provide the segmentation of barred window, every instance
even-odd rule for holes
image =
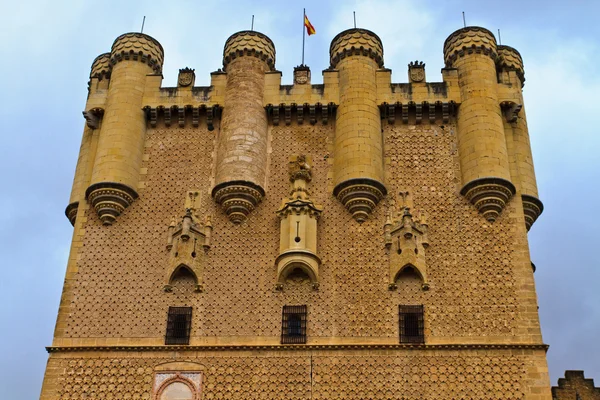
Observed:
[[[302,344],[306,343],[307,310],[307,305],[289,306],[283,306],[282,319],[282,323],[281,344]]]
[[[166,336],[165,337],[165,344],[181,344],[185,345],[189,344],[190,333],[191,329],[191,323],[192,307],[169,307]]]
[[[400,343],[424,343],[424,314],[423,305],[399,305],[399,325]]]

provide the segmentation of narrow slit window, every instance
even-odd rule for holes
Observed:
[[[169,345],[172,344],[177,344],[188,345],[190,336],[191,326],[192,307],[169,307],[167,326],[167,330],[165,338],[165,344]]]
[[[302,344],[306,343],[307,310],[307,305],[291,306],[286,306],[283,307],[282,318],[282,323],[281,344]]]
[[[399,305],[399,325],[400,343],[410,343],[421,344],[425,342],[424,337],[424,314],[423,305]]]

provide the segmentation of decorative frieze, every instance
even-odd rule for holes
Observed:
[[[432,124],[439,120],[443,123],[448,123],[451,117],[456,117],[457,104],[454,101],[444,102],[439,101],[435,102],[415,102],[411,101],[406,103],[382,103],[379,107],[382,119],[387,119],[388,124],[394,125],[396,121],[396,114],[400,113],[401,119],[403,124],[408,124],[412,120],[416,124],[422,124],[425,112],[427,115],[426,120]]]
[[[296,122],[300,125],[304,123],[304,119],[305,114],[309,114],[309,121],[311,125],[315,125],[320,117],[322,125],[327,125],[330,116],[334,113],[337,106],[335,103],[323,104],[319,103],[313,104],[306,103],[301,105],[295,103],[287,104],[281,103],[283,104],[275,105],[270,104],[265,107],[273,125],[278,126],[280,122],[281,111],[283,110],[284,119],[284,123],[289,126],[292,122],[292,113],[294,113]]]
[[[146,118],[151,127],[156,127],[159,120],[162,120],[166,127],[170,127],[172,123],[172,118],[173,114],[177,115],[178,126],[184,128],[190,120],[194,128],[200,126],[200,117],[203,113],[206,117],[206,125],[209,131],[214,130],[214,120],[215,116],[220,116],[222,107],[218,105],[203,105],[195,106],[192,105],[180,106],[175,105],[171,106],[164,106],[160,105],[155,107],[149,106],[144,107]]]

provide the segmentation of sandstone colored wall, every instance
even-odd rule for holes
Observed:
[[[389,204],[399,203],[398,191],[410,191],[414,210],[429,213],[431,247],[426,251],[431,290],[423,292],[417,284],[391,292],[387,289],[388,261],[382,231],[387,207],[377,207],[372,221],[358,225],[330,193],[333,185],[330,151],[333,141],[334,125],[295,125],[271,127],[270,193],[246,224],[235,228],[210,199],[210,179],[214,164],[215,133],[202,128],[149,128],[145,149],[140,197],[135,207],[125,210],[119,223],[106,229],[89,209],[83,242],[86,252],[80,253],[72,302],[64,333],[55,339],[92,340],[116,343],[128,337],[142,338],[149,343],[162,344],[168,305],[189,305],[194,307],[193,343],[239,340],[278,343],[283,304],[308,304],[310,311],[309,337],[311,341],[334,337],[367,341],[397,341],[397,304],[413,303],[426,305],[427,342],[446,343],[472,342],[541,343],[533,279],[527,247],[527,241],[518,199],[511,201],[505,215],[491,225],[459,194],[460,178],[455,125],[384,126],[386,174],[390,187]],[[308,154],[314,161],[311,197],[325,208],[319,227],[318,254],[322,257],[321,290],[315,293],[306,284],[291,282],[282,294],[273,292],[280,225],[275,213],[289,189],[286,165],[290,154]],[[202,212],[213,216],[213,247],[207,252],[204,273],[205,293],[162,292],[168,257],[165,245],[166,230],[172,218],[182,216],[187,190],[200,190]]]
[[[470,351],[404,351],[336,351],[317,352],[305,351],[276,351],[253,353],[245,351],[231,352],[197,352],[173,354],[168,352],[147,353],[143,356],[127,352],[54,354],[49,361],[47,379],[57,383],[47,388],[44,399],[73,399],[92,398],[115,399],[150,399],[156,366],[165,362],[184,361],[199,363],[203,375],[202,399],[342,399],[346,400],[387,399],[419,400],[424,399],[527,399],[550,398],[540,396],[540,385],[548,383],[538,378],[547,371],[540,371],[538,366],[546,362],[544,350],[524,354],[523,350],[491,351],[474,350]]]

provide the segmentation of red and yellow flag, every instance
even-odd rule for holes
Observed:
[[[304,15],[304,25],[306,28],[307,33],[309,36],[315,34],[316,32],[315,28],[313,26],[310,22],[306,15]]]

